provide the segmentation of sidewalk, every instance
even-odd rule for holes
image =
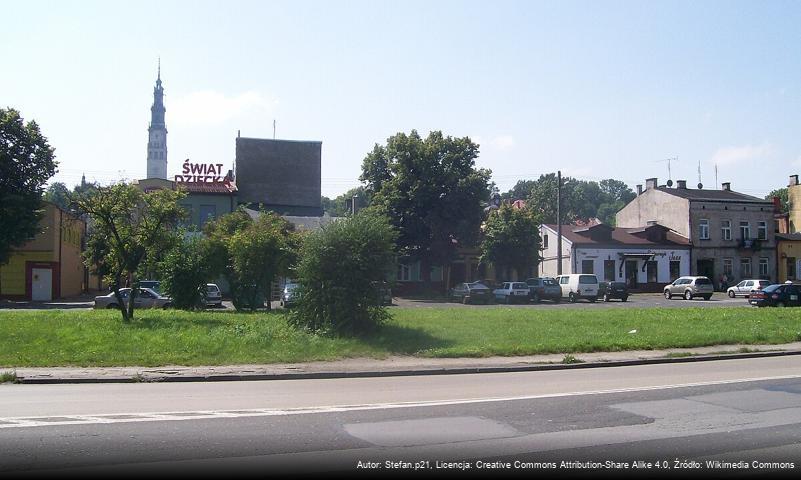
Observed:
[[[779,345],[725,345],[682,349],[540,355],[517,357],[461,358],[426,358],[398,356],[381,359],[358,358],[335,361],[286,364],[216,366],[110,367],[65,367],[0,369],[0,373],[11,370],[15,372],[20,384],[70,383],[181,382],[251,380],[279,380],[458,374],[547,370],[639,365],[655,363],[688,362],[801,354],[801,342]],[[579,363],[567,363],[572,359]]]

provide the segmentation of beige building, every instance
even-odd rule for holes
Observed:
[[[801,227],[801,185],[799,185],[799,176],[796,174],[790,176],[788,187],[788,200],[790,205],[788,233],[797,233]]]
[[[688,238],[691,246],[690,275],[706,275],[719,287],[724,274],[729,285],[746,278],[763,278],[776,281],[776,241],[774,229],[774,206],[773,202],[730,190],[730,183],[723,183],[721,190],[688,188],[685,180],[678,180],[674,188],[658,184],[656,178],[646,179],[645,191],[638,185],[638,196],[616,214],[616,226],[625,228],[642,227],[652,223],[663,225]]]

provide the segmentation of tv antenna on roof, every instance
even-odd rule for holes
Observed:
[[[698,188],[699,190],[703,188],[703,185],[701,181],[701,162],[699,158],[698,165]]]
[[[669,187],[671,184],[672,186],[671,165],[672,160],[674,162],[678,161],[678,157],[672,157],[664,159],[661,160],[657,160],[657,162],[667,162]]]

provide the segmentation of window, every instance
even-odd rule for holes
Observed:
[[[680,266],[681,262],[680,261],[672,260],[669,265],[670,273],[670,278],[671,280],[675,280],[676,278],[680,277]]]
[[[761,277],[765,277],[769,276],[769,262],[768,258],[760,258],[759,263],[759,276]]]
[[[548,247],[548,241],[549,239],[547,234],[543,235],[543,248],[547,249]]]
[[[749,222],[745,221],[741,221],[740,224],[740,235],[742,240],[747,240],[751,238],[750,227],[750,226]]]
[[[648,283],[657,283],[657,261],[647,261],[646,264],[646,277]]]
[[[731,221],[729,220],[722,220],[721,225],[722,235],[722,239],[725,240],[730,240],[732,239],[731,232]]]
[[[704,240],[708,240],[709,238],[709,221],[706,219],[701,219],[699,222],[699,239]]]
[[[411,273],[411,269],[409,265],[402,264],[398,264],[397,281],[410,281]]]
[[[730,278],[733,276],[733,262],[731,258],[724,258],[723,261],[723,274]]]
[[[749,258],[740,258],[740,276],[745,278],[752,277],[751,259]]]
[[[594,272],[594,261],[592,260],[582,260],[582,273],[589,274],[595,273]]]
[[[758,239],[761,240],[767,240],[767,222],[763,221],[759,221],[761,222],[758,222]]]
[[[615,281],[615,260],[604,260],[604,281]]]

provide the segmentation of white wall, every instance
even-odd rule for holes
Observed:
[[[621,262],[626,261],[618,254],[623,253],[656,253],[652,260],[657,262],[657,283],[668,283],[673,280],[670,276],[670,263],[671,259],[679,261],[679,276],[690,275],[690,258],[689,249],[672,249],[668,248],[656,249],[630,247],[598,249],[579,247],[575,249],[576,256],[570,269],[564,273],[583,273],[582,264],[584,260],[591,260],[593,264],[593,272],[598,276],[599,280],[604,280],[604,260],[615,260],[615,281],[625,281],[625,268],[621,269]],[[647,271],[643,271],[644,259],[637,259],[637,283],[647,283]]]

